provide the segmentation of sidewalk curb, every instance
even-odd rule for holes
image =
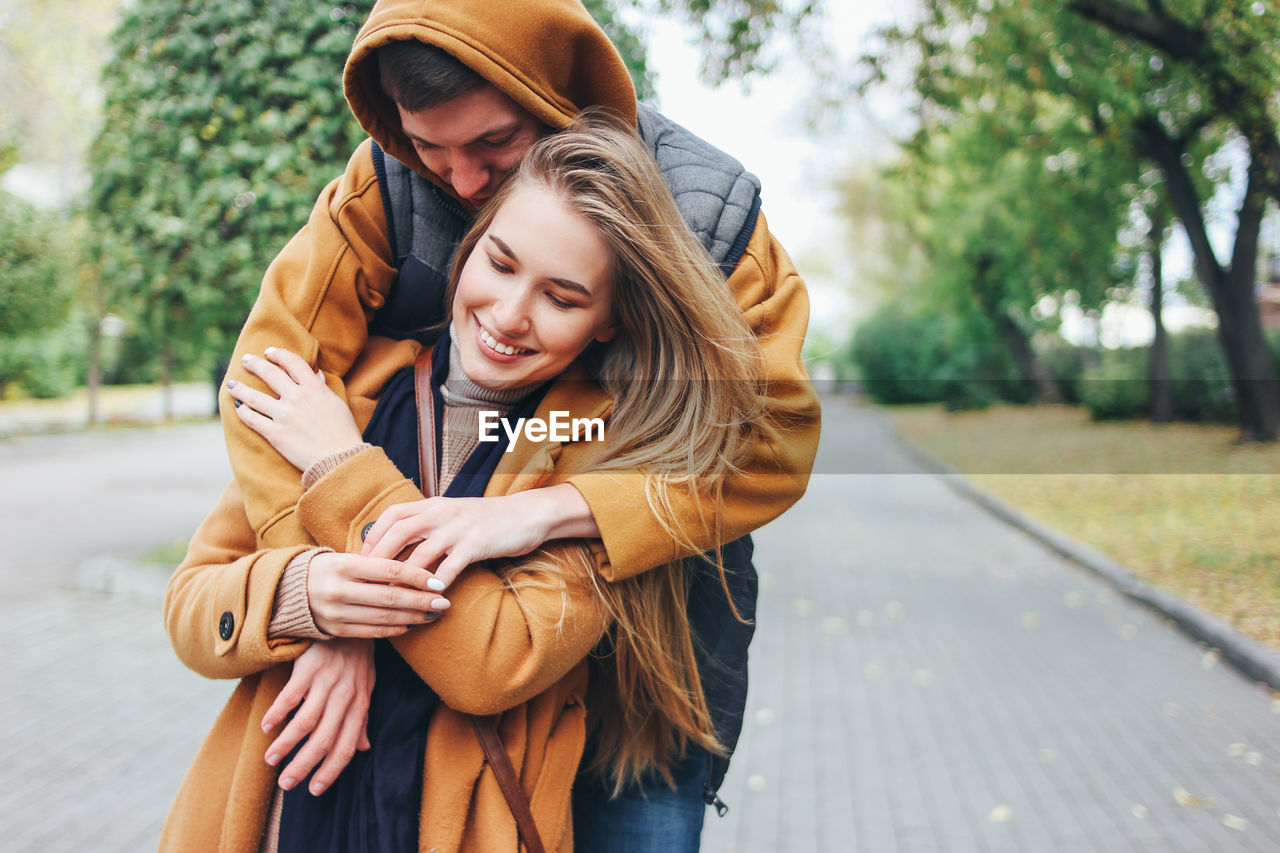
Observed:
[[[972,484],[960,473],[903,437],[895,424],[892,432],[905,453],[929,472],[937,476],[957,493],[977,504],[999,519],[1031,536],[1059,555],[1082,566],[1115,586],[1124,596],[1169,618],[1186,634],[1216,650],[1242,674],[1275,690],[1280,690],[1280,656],[1211,615],[1164,590],[1152,586],[1136,578],[1129,570],[1102,554],[1037,521],[991,493]]]

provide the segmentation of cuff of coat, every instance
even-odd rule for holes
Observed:
[[[600,576],[611,582],[628,578],[683,556],[672,537],[655,516],[645,497],[644,475],[637,472],[620,472],[590,472],[573,476],[568,480],[582,495],[589,507],[600,531],[601,546],[590,545]]]
[[[396,467],[381,448],[370,447],[345,460],[305,491],[297,506],[297,517],[316,544],[344,552],[359,553],[362,545],[361,530],[376,519],[392,504],[422,500],[422,494]]]
[[[271,618],[267,628],[267,637],[269,641],[285,638],[290,639],[327,639],[331,637],[316,626],[310,609],[308,589],[309,564],[314,555],[333,551],[327,548],[314,548],[297,555],[287,564],[278,585]]]
[[[303,489],[309,489],[313,486],[325,475],[336,468],[343,462],[357,455],[361,452],[372,447],[370,443],[362,443],[324,457],[312,464],[302,473],[301,480]]]

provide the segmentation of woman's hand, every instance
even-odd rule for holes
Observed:
[[[247,370],[262,379],[276,396],[264,393],[233,380],[227,383],[228,392],[237,400],[236,413],[242,422],[261,435],[294,466],[303,471],[320,459],[360,444],[362,435],[346,403],[328,388],[321,373],[313,370],[303,359],[290,351],[278,348],[269,348],[265,351],[266,359],[246,354],[242,360]]]
[[[498,497],[480,498],[432,498],[421,501],[395,505],[386,509],[365,537],[362,555],[401,559],[412,566],[432,569],[436,578],[448,586],[466,566],[485,559],[520,556],[529,553],[551,538],[599,538],[600,532],[582,496],[570,483]],[[420,543],[408,556],[397,556],[413,543]]]
[[[401,635],[412,627],[433,621],[450,603],[438,594],[446,585],[424,569],[392,560],[334,552],[323,552],[312,557],[308,566],[307,584],[308,600],[314,622],[321,631],[337,637],[358,638],[381,638]]]
[[[369,749],[366,727],[375,674],[373,642],[369,640],[334,639],[314,642],[294,661],[292,676],[262,719],[263,732],[269,732],[284,721],[293,709],[298,708],[297,713],[268,749],[264,760],[274,767],[305,737],[308,741],[281,772],[278,783],[282,789],[289,790],[320,764],[308,787],[311,794],[318,795],[330,787],[358,750]]]

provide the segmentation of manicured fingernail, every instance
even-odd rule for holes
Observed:
[[[442,598],[438,598],[431,603],[431,608],[436,611],[442,611],[447,609],[451,606],[448,600]]]
[[[266,761],[270,766],[276,766],[280,761],[282,757],[278,754],[271,754],[267,756]]]
[[[251,354],[245,354],[242,358],[242,362],[247,364],[252,361],[253,357]]]
[[[280,781],[280,787],[286,791],[291,789],[296,784],[296,780],[290,777],[283,777]]]
[[[263,722],[262,726],[262,730],[264,733],[268,733],[274,728],[274,724],[267,722]]]
[[[437,612],[425,612],[423,619],[423,624],[429,624],[438,621],[442,614]]]
[[[437,578],[432,578],[427,581],[426,586],[428,590],[439,592],[445,590],[445,584]]]
[[[269,356],[273,354],[276,348],[274,347],[267,347],[264,351],[265,355]]]
[[[228,380],[226,384],[226,388],[235,388],[239,383],[235,380]]]
[[[314,796],[319,796],[324,792],[326,787],[323,783],[313,782],[309,789],[311,794]]]

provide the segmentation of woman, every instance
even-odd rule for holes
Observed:
[[[466,715],[502,713],[499,729],[547,849],[570,850],[569,793],[587,733],[587,654],[607,635],[604,675],[593,686],[590,717],[598,767],[618,786],[652,772],[664,773],[689,745],[718,749],[697,675],[684,607],[685,581],[681,562],[615,584],[597,584],[592,553],[582,542],[559,542],[518,561],[471,568],[449,588],[450,615],[428,626],[425,611],[443,609],[428,573],[360,555],[362,531],[389,506],[422,499],[415,484],[417,427],[410,370],[416,344],[388,342],[372,349],[348,377],[349,412],[300,358],[279,351],[249,364],[280,398],[237,386],[240,416],[305,473],[298,515],[318,545],[258,550],[234,485],[198,532],[166,598],[166,623],[179,657],[202,674],[243,679],[190,770],[165,827],[162,849],[315,849],[314,826],[340,812],[320,841],[339,850],[355,835],[397,849],[516,850],[515,824]],[[686,228],[634,129],[596,113],[538,143],[478,219],[460,248],[451,283],[452,329],[433,352],[430,386],[444,441],[439,451],[442,493],[500,495],[556,483],[583,471],[644,468],[655,513],[668,519],[683,492],[712,492],[737,459],[762,406],[753,338],[704,251]],[[305,795],[272,800],[275,773],[260,757],[276,744],[259,723],[293,703],[285,663],[302,655],[325,657],[352,672],[377,668],[367,758],[343,772],[322,807]],[[484,406],[546,421],[553,411],[605,422],[604,440],[535,441],[526,434],[486,447],[475,428]],[[360,709],[317,690],[297,713],[321,748],[360,723]],[[369,637],[392,638],[373,651]],[[284,774],[302,775],[290,761]]]

